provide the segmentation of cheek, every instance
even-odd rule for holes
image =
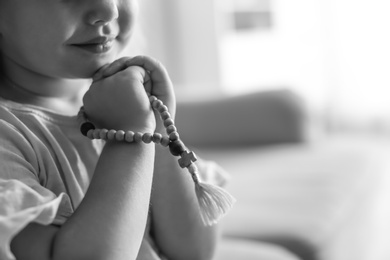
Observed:
[[[121,37],[126,40],[130,37],[133,32],[134,28],[138,15],[139,7],[138,8],[138,3],[137,1],[129,0],[122,0],[119,5],[119,24],[121,32]]]
[[[4,37],[4,44],[6,44],[10,50],[18,49],[17,51],[25,54],[28,56],[33,56],[38,52],[45,49],[50,50],[57,47],[61,40],[60,38],[64,34],[63,27],[57,22],[59,21],[58,16],[44,11],[44,8],[39,9],[38,7],[27,7],[24,9],[18,9],[11,12],[4,18],[8,25],[2,32]],[[3,23],[4,19],[0,19],[1,23]],[[39,52],[37,55],[41,55]]]
[[[60,30],[53,32],[50,27],[45,26],[45,22],[41,24],[36,24],[29,26],[28,25],[20,26],[9,35],[5,36],[4,42],[6,42],[8,53],[12,55],[22,63],[30,64],[35,63],[39,64],[47,62],[45,61],[53,59],[61,44],[61,40],[57,33],[61,33]]]

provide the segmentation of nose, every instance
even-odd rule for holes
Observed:
[[[112,21],[118,19],[119,15],[118,9],[117,0],[90,0],[92,1],[88,1],[90,6],[90,9],[86,16],[87,18],[87,23],[91,25],[98,26],[104,25],[107,24]]]

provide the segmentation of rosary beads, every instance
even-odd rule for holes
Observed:
[[[181,141],[176,127],[167,107],[163,102],[154,96],[148,94],[152,108],[159,113],[165,128],[167,136],[159,133],[143,133],[130,131],[120,130],[97,129],[92,122],[89,121],[82,106],[77,116],[80,126],[80,130],[83,135],[91,139],[100,139],[110,141],[121,141],[130,143],[134,142],[139,143],[154,143],[162,145],[164,147],[169,147],[170,153],[174,156],[180,156],[178,162],[181,168],[186,168],[191,175],[195,185],[195,190],[199,204],[201,217],[203,221],[206,225],[211,225],[217,222],[233,205],[235,200],[230,194],[220,187],[206,183],[201,182],[198,169],[195,163],[197,160],[195,153],[187,150],[185,144]]]

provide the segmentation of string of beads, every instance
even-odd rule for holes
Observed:
[[[97,129],[93,123],[89,121],[82,106],[78,114],[78,118],[81,133],[91,139],[101,139],[111,141],[122,141],[132,143],[132,142],[141,143],[152,143],[160,144],[165,147],[169,147],[170,153],[175,156],[181,156],[178,160],[180,167],[187,168],[194,182],[196,196],[198,200],[200,211],[200,215],[205,225],[213,225],[233,206],[235,199],[226,191],[220,187],[208,183],[204,183],[200,181],[198,168],[195,163],[197,160],[195,153],[187,150],[178,133],[174,121],[163,102],[154,96],[148,94],[151,105],[154,110],[158,112],[163,122],[167,135],[165,136],[159,133],[143,133],[130,131],[120,130]]]
[[[181,157],[178,161],[181,168],[187,168],[192,177],[193,181],[197,184],[200,182],[198,168],[194,163],[197,159],[195,153],[187,150],[184,144],[180,139],[180,136],[175,125],[167,106],[163,104],[163,102],[153,95],[148,94],[151,105],[154,110],[158,112],[166,130],[166,136],[159,133],[148,133],[134,132],[130,130],[115,130],[113,129],[109,130],[104,128],[100,129],[96,128],[94,124],[87,118],[84,107],[81,107],[77,117],[79,122],[81,133],[90,139],[100,139],[110,141],[122,141],[130,143],[154,143],[162,145],[164,147],[169,147],[170,152],[172,155]]]

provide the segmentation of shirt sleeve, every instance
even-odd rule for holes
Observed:
[[[26,226],[32,222],[38,223],[43,225],[56,224],[62,224],[64,221],[64,216],[71,211],[71,206],[69,197],[64,193],[57,195],[40,184],[38,176],[39,168],[39,164],[33,148],[25,136],[12,125],[6,122],[0,120],[0,159],[2,163],[2,167],[0,167],[0,259],[5,260],[14,260],[15,258],[10,250],[10,243],[13,237],[21,231]]]
[[[206,183],[208,183],[222,187],[226,186],[230,178],[230,176],[220,165],[213,161],[202,159],[204,158],[199,158],[197,162],[197,165],[199,169],[201,180]]]

